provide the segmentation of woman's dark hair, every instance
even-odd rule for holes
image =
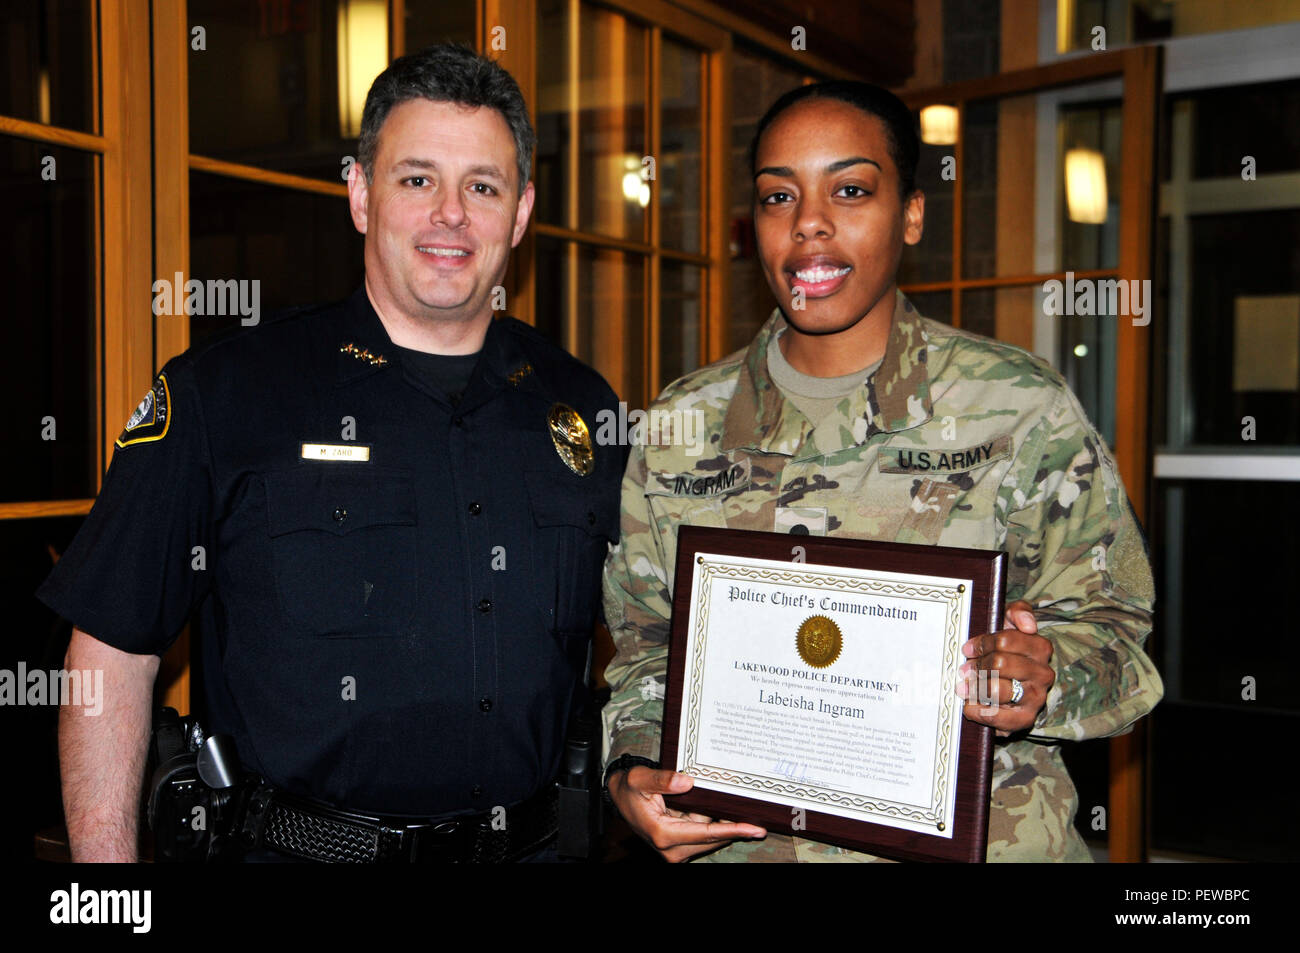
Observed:
[[[909,108],[895,95],[882,87],[860,82],[835,80],[796,87],[778,98],[759,121],[749,148],[749,162],[752,175],[755,171],[758,144],[764,132],[780,114],[795,104],[811,98],[833,99],[846,103],[880,119],[885,127],[890,155],[899,173],[900,194],[905,200],[915,189],[915,177],[919,154],[920,142],[915,118]]]
[[[498,111],[507,123],[515,146],[520,192],[529,180],[532,155],[536,140],[525,103],[515,80],[502,67],[460,44],[441,44],[396,59],[373,81],[363,109],[358,160],[369,182],[373,181],[374,163],[380,130],[392,108],[408,100],[425,99],[436,102],[448,102],[468,107],[487,107]]]

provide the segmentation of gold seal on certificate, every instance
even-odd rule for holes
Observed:
[[[842,648],[842,633],[834,621],[824,615],[814,615],[806,619],[799,627],[796,640],[797,652],[804,662],[814,669],[826,668],[833,664],[840,655]]]
[[[993,731],[964,717],[965,700],[957,692],[966,640],[998,629],[1003,614],[1005,553],[838,538],[789,535],[684,525],[679,529],[660,763],[695,779],[692,791],[664,798],[669,808],[762,824],[772,831],[897,858],[977,862],[985,860]]]

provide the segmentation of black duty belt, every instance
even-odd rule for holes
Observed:
[[[264,786],[250,793],[238,838],[250,849],[267,848],[306,860],[342,863],[408,863],[426,862],[505,863],[517,861],[541,850],[557,832],[557,790],[551,783],[542,793],[520,804],[486,813],[442,819],[400,818],[350,812]]]

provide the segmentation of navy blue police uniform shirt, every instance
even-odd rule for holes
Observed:
[[[627,449],[595,440],[600,411],[617,412],[617,398],[603,378],[513,318],[494,319],[472,377],[456,402],[403,362],[362,288],[344,303],[289,313],[170,360],[120,438],[101,492],[81,531],[37,594],[48,606],[94,637],[127,652],[163,654],[199,605],[210,729],[232,733],[245,765],[280,787],[356,810],[431,815],[475,811],[519,802],[539,792],[555,775],[599,611],[599,575],[609,544],[617,538],[619,490]],[[578,411],[592,436],[593,471],[582,476],[563,461],[547,419],[557,403]]]

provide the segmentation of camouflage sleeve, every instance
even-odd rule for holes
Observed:
[[[1145,545],[1112,458],[1069,390],[1063,383],[1051,410],[1025,441],[1005,491],[1008,514],[1008,563],[1007,602],[1022,598],[1033,606],[1041,635],[1052,641],[1056,680],[1030,736],[1045,740],[1082,739],[1119,734],[1154,707],[1164,692],[1160,677],[1141,647],[1151,629],[1154,589]]]
[[[657,761],[659,755],[671,604],[667,581],[667,562],[660,538],[654,529],[645,494],[647,473],[643,446],[633,445],[622,485],[620,540],[607,557],[603,577],[604,614],[617,652],[604,673],[612,694],[603,711],[606,744],[605,764],[626,753]]]

